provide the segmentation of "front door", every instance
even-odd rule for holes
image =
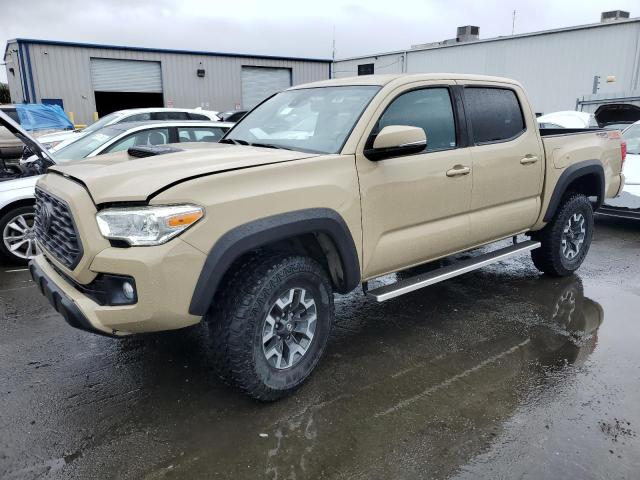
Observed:
[[[357,147],[356,160],[361,192],[363,240],[363,278],[369,278],[424,262],[465,246],[469,236],[469,215],[472,181],[470,152],[468,148],[463,148],[454,107],[452,82],[419,82],[418,84],[401,87],[390,95],[378,108],[367,128],[369,133]],[[423,128],[427,138],[427,149],[420,153],[374,161],[367,158],[363,152],[382,128],[390,125],[409,125]]]

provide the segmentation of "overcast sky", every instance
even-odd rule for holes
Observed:
[[[335,25],[336,58],[408,48],[412,45],[455,37],[455,27],[470,24],[480,26],[480,37],[485,38],[512,34],[512,10],[516,9],[515,32],[519,33],[599,22],[601,11],[619,9],[630,11],[632,16],[640,16],[640,3],[636,0],[597,1],[593,0],[481,0],[326,0],[311,2],[293,0],[0,0],[0,47],[3,51],[8,39],[19,37],[109,44],[242,53],[331,58],[333,31]],[[6,71],[3,65],[0,69],[0,81],[6,81]]]

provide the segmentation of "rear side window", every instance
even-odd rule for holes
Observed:
[[[201,114],[187,113],[189,119],[192,120],[205,120],[203,121],[211,120],[210,118],[206,116]]]
[[[152,120],[166,121],[173,120],[188,120],[189,118],[187,112],[165,111],[160,112],[154,112],[151,117]]]
[[[449,89],[436,87],[410,91],[399,96],[389,105],[379,120],[372,134],[377,135],[384,127],[392,125],[404,125],[422,128],[425,132],[427,139],[427,151],[450,149],[456,147],[456,136],[455,123]]]
[[[472,87],[466,87],[464,91],[465,105],[465,112],[471,121],[474,143],[478,144],[482,143],[504,141],[515,137],[525,130],[522,111],[515,92],[509,89]]]

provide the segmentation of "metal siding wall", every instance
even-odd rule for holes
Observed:
[[[90,72],[90,58],[110,58],[155,61],[161,62],[163,90],[165,105],[171,100],[175,107],[193,108],[200,106],[205,109],[228,110],[242,103],[241,86],[241,65],[292,68],[293,85],[327,79],[329,75],[329,63],[266,59],[133,51],[51,45],[31,44],[31,61],[37,98],[62,98],[65,111],[74,113],[76,123],[89,123],[93,121],[95,102]],[[195,71],[203,67],[206,71],[205,78],[198,78]]]
[[[611,93],[637,89],[640,48],[640,22],[630,22],[599,27],[524,37],[407,52],[407,73],[467,73],[503,76],[519,80],[526,89],[535,111],[546,112],[575,109],[576,98],[591,94],[594,74],[602,76],[600,93]],[[374,63],[375,73],[400,73],[401,62],[380,70],[377,65],[389,65],[402,55],[397,53],[353,60],[339,61],[335,63],[336,77],[357,75],[357,64]],[[616,75],[616,83],[606,84],[606,75]]]
[[[357,76],[358,65],[372,63],[374,64],[374,74],[397,74],[402,73],[402,62],[403,52],[398,53],[385,54],[352,60],[338,61],[335,63],[334,76],[338,78]]]
[[[6,61],[7,61],[6,70],[7,79],[12,102],[17,103],[21,103],[23,100],[22,85],[22,81],[18,59],[18,54],[13,52],[13,50],[17,50],[17,43],[13,42],[13,43],[8,44],[7,51],[8,51]],[[14,68],[14,75],[9,72],[9,67]]]

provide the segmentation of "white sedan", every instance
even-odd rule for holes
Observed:
[[[169,143],[200,142],[218,142],[234,124],[221,122],[199,122],[195,121],[173,122],[130,122],[111,125],[86,135],[65,146],[59,145],[49,153],[56,163],[68,162],[103,154],[127,150],[132,147],[161,145]],[[22,178],[0,181],[0,255],[16,263],[23,263],[38,253],[32,228],[34,221],[34,189],[39,175],[34,175]],[[39,161],[32,157],[22,164],[24,168],[30,168],[29,163]]]
[[[108,114],[98,120],[85,128],[69,131],[59,132],[41,136],[38,139],[43,146],[48,149],[61,145],[63,141],[65,145],[80,138],[85,135],[92,133],[106,126],[129,122],[154,121],[185,121],[189,120],[206,121],[219,121],[218,112],[199,109],[169,108],[159,108],[141,108],[122,110]]]
[[[633,124],[624,130],[622,134],[627,146],[627,153],[623,168],[623,173],[625,177],[625,185],[621,193],[617,198],[607,199],[604,206],[597,212],[602,215],[629,218],[640,220],[640,120]]]

